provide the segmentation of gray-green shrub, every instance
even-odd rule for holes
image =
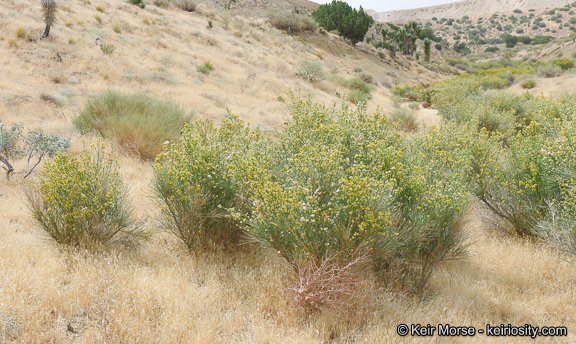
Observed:
[[[325,75],[322,66],[319,62],[315,61],[306,60],[299,63],[298,68],[297,67],[296,75],[305,79],[312,82],[319,82],[325,80]]]
[[[153,159],[160,153],[164,142],[177,140],[184,125],[190,121],[191,117],[178,105],[172,102],[158,100],[144,93],[132,94],[126,94],[115,91],[109,90],[87,101],[83,111],[73,121],[74,125],[83,133],[93,130],[99,133],[104,137],[112,139],[128,152],[137,154],[141,159]]]

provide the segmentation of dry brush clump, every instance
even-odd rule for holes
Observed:
[[[390,120],[392,124],[395,124],[398,128],[400,130],[409,132],[418,129],[419,125],[417,120],[415,110],[408,108],[398,108],[393,110],[390,114]]]
[[[294,285],[287,289],[293,293],[294,300],[299,307],[307,313],[326,311],[330,312],[346,320],[353,318],[358,303],[367,301],[367,296],[364,291],[368,289],[366,281],[361,278],[358,272],[358,268],[365,264],[366,256],[359,256],[347,262],[342,262],[333,257],[328,257],[318,263],[308,261],[296,267],[296,277]]]
[[[269,18],[268,22],[274,27],[280,30],[282,30],[288,33],[296,33],[308,31],[314,31],[319,27],[312,17],[304,14],[297,13],[293,11],[270,11]]]

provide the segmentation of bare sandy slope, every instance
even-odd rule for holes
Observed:
[[[431,19],[432,17],[443,18],[460,18],[466,15],[470,16],[487,15],[500,12],[509,12],[518,9],[525,11],[533,9],[560,7],[573,2],[570,0],[548,0],[544,1],[538,0],[516,0],[512,1],[490,0],[467,0],[434,6],[405,10],[382,12],[377,12],[371,11],[369,12],[375,20],[383,22],[404,22],[414,20],[420,20]]]
[[[347,78],[358,76],[353,70],[356,66],[373,77],[376,83],[368,107],[373,112],[377,107],[390,108],[390,94],[387,88],[379,85],[430,83],[447,77],[409,60],[392,61],[387,56],[379,57],[374,49],[350,47],[336,35],[306,35],[302,38],[288,35],[268,26],[260,16],[267,12],[240,8],[229,12],[210,4],[199,4],[197,13],[188,13],[175,8],[163,9],[150,4],[144,10],[122,1],[80,2],[62,1],[56,26],[47,40],[38,40],[43,28],[39,2],[7,0],[0,2],[0,96],[0,117],[4,122],[23,121],[33,126],[41,125],[62,132],[71,132],[69,120],[81,110],[86,99],[109,88],[132,92],[144,91],[179,103],[198,118],[220,119],[228,110],[255,125],[275,128],[283,123],[287,112],[278,98],[290,90],[311,96],[314,100],[325,103],[341,102],[336,93],[345,94],[347,90],[329,80],[333,75]],[[318,83],[311,83],[295,75],[300,63],[307,60],[318,61],[329,79]],[[105,55],[95,43],[96,36],[116,48],[112,54]],[[44,100],[46,95],[64,95],[63,105],[57,106]],[[201,73],[195,69],[205,62],[213,63],[214,70],[209,76]],[[27,36],[18,39],[15,33],[20,28]],[[315,46],[316,41],[326,41],[323,46]],[[208,21],[212,21],[213,29],[208,28]]]
[[[536,95],[542,95],[548,97],[557,97],[569,93],[573,93],[576,89],[576,75],[572,74],[565,74],[561,76],[552,78],[533,78],[536,82],[536,87],[528,90],[524,89],[519,83],[506,90],[515,94],[522,94],[527,92]]]

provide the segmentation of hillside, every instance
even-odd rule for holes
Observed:
[[[450,49],[432,49],[430,62],[424,62],[421,44],[419,58],[399,54],[393,60],[387,51],[362,42],[352,46],[333,33],[316,29],[298,31],[316,5],[306,0],[239,0],[226,9],[229,0],[206,0],[190,11],[182,9],[190,0],[149,0],[143,9],[124,0],[58,1],[58,21],[47,39],[39,39],[44,27],[39,0],[2,0],[0,8],[0,135],[17,123],[71,139],[67,157],[76,158],[101,140],[118,163],[119,176],[127,184],[126,201],[133,224],[147,236],[100,246],[61,246],[35,220],[28,195],[37,190],[58,158],[45,156],[34,172],[25,179],[26,156],[12,160],[17,171],[8,178],[0,172],[0,343],[108,343],[115,344],[246,343],[357,344],[455,342],[534,343],[529,337],[436,337],[399,336],[398,324],[447,324],[485,329],[487,325],[567,326],[567,336],[536,339],[545,343],[576,342],[576,267],[574,255],[539,238],[518,235],[483,205],[463,181],[475,157],[489,163],[501,160],[491,154],[520,141],[495,142],[501,134],[478,136],[482,115],[491,116],[487,123],[545,134],[565,135],[566,168],[554,177],[567,179],[565,191],[574,203],[558,203],[558,211],[576,203],[576,182],[576,164],[569,149],[576,146],[576,96],[569,98],[560,91],[575,91],[576,68],[559,69],[552,77],[539,76],[537,64],[520,76],[521,60],[571,57],[576,48],[573,41],[552,42],[529,49],[520,44],[514,49],[462,56]],[[95,130],[81,133],[75,123],[89,103],[111,90],[124,94],[144,93],[155,99],[175,102],[193,129],[178,128],[174,142],[162,145],[158,161],[143,158],[136,147],[125,147],[119,138],[142,129],[144,122],[104,138]],[[211,220],[242,232],[238,246],[186,246],[160,215],[166,210],[154,187],[156,172],[181,137],[189,141],[191,156],[181,153],[183,165],[165,173],[173,184],[185,186],[174,197],[197,195],[193,207],[210,203],[221,213],[199,215],[191,227],[201,228]],[[278,211],[279,216],[262,220],[262,229],[286,223],[286,231],[275,231],[281,239],[305,227],[326,241],[303,238],[310,246],[339,254],[362,252],[358,265],[306,276],[308,252],[301,253],[302,266],[297,267],[273,247],[260,246],[245,232],[253,223],[236,223],[240,210],[250,214]],[[63,203],[87,199],[86,180],[69,182],[68,175],[100,178],[85,168],[71,168],[63,173],[52,173]],[[302,307],[302,295],[313,295],[317,289],[338,293],[332,281],[352,295],[341,309]],[[463,125],[447,122],[438,105],[427,102],[428,89],[450,99],[442,106],[463,114]],[[536,179],[531,159],[547,152],[539,146],[520,155],[530,166],[512,177]],[[232,199],[247,207],[223,206],[203,191],[208,184],[214,193],[233,190]],[[115,184],[104,179],[104,197],[96,200],[94,209],[110,205]],[[507,189],[519,186],[520,219],[526,218],[524,186],[511,177]],[[483,61],[499,60],[490,75],[474,75]],[[535,115],[540,123],[514,126],[517,114]],[[202,123],[213,123],[219,135],[203,135]],[[93,209],[75,204],[71,208],[79,214],[90,214]],[[447,38],[458,32],[443,30],[444,22],[434,27]],[[289,103],[289,92],[301,95],[302,103]],[[103,229],[97,220],[79,231]],[[196,178],[201,181],[197,192],[186,183]],[[301,111],[308,98],[316,111]],[[552,150],[556,137],[541,137]],[[329,250],[340,242],[351,244],[342,250]],[[490,179],[492,170],[482,167],[479,172]],[[503,88],[484,89],[487,80]],[[533,203],[545,210],[554,202]],[[494,151],[483,149],[487,141],[494,143]],[[245,137],[230,135],[238,126]],[[528,77],[534,80],[531,89],[523,86]],[[463,93],[458,84],[474,85]],[[166,112],[156,111],[155,118],[168,117]],[[136,115],[142,119],[144,111],[134,106]],[[208,225],[204,233],[223,229]],[[238,182],[251,189],[232,189]],[[576,235],[568,248],[576,251]],[[167,128],[151,126],[157,134]],[[345,235],[329,237],[336,229]],[[541,201],[536,192],[529,201]]]
[[[487,48],[504,50],[508,48],[503,37],[508,34],[517,37],[526,37],[531,39],[531,43],[524,44],[518,41],[518,46],[523,46],[523,50],[538,51],[543,50],[546,43],[556,40],[560,43],[571,42],[576,35],[576,11],[569,5],[565,7],[535,10],[497,13],[487,16],[472,15],[454,19],[438,18],[419,21],[424,27],[430,28],[435,32],[436,36],[440,38],[450,47],[456,43],[465,42],[473,52],[484,52]],[[569,58],[571,51],[566,51],[570,54],[556,56]]]
[[[573,2],[569,0],[549,0],[545,1],[533,0],[504,1],[496,0],[468,0],[458,2],[422,8],[384,12],[370,12],[375,20],[383,22],[405,22],[415,20],[429,20],[434,17],[443,18],[457,18],[467,16],[490,15],[501,12],[511,12],[516,9],[526,12],[530,9],[536,9],[560,7]]]
[[[390,104],[388,87],[398,79],[408,83],[430,83],[447,77],[450,73],[434,71],[407,60],[394,61],[372,49],[352,48],[336,35],[307,34],[301,37],[289,35],[268,25],[268,17],[274,13],[282,14],[281,10],[254,10],[250,7],[238,6],[229,11],[211,4],[200,4],[195,13],[183,11],[174,6],[159,7],[149,3],[144,10],[125,2],[105,1],[94,3],[65,3],[59,8],[58,21],[48,40],[39,40],[43,27],[39,4],[19,1],[1,1],[0,54],[0,73],[1,112],[12,114],[3,121],[24,121],[31,125],[55,123],[57,130],[68,132],[60,123],[59,117],[71,117],[79,111],[87,98],[108,88],[148,92],[161,97],[175,100],[199,118],[219,118],[227,113],[227,109],[249,122],[266,128],[279,126],[285,113],[277,97],[292,89],[312,94],[314,99],[328,103],[339,100],[335,93],[346,94],[346,89],[330,80],[337,76],[349,78],[355,76],[354,68],[361,68],[375,82],[369,109]],[[311,83],[295,75],[302,61],[317,61],[327,76],[326,81]],[[197,71],[197,66],[209,61],[215,67],[210,76]],[[116,47],[112,54],[105,54],[96,43],[102,43]],[[61,100],[58,105],[46,100],[54,96]],[[313,42],[326,42],[318,46]]]
[[[515,56],[517,51],[527,60],[531,58],[536,59],[546,56],[551,57],[550,51],[558,52],[555,57],[570,57],[574,50],[573,43],[576,36],[576,4],[568,4],[562,7],[522,10],[518,9],[508,12],[501,12],[488,15],[466,15],[456,18],[434,17],[428,20],[414,20],[435,42],[436,49],[444,49],[443,56],[449,51],[454,51],[456,45],[463,47],[461,53],[505,52],[515,47],[516,52],[509,52]],[[370,30],[368,35],[376,46],[381,40],[381,30],[390,28],[391,23],[377,22]],[[556,45],[563,45],[562,49],[556,50]],[[401,26],[407,23],[395,23]]]

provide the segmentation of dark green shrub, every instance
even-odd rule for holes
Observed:
[[[372,25],[374,21],[371,16],[365,13],[361,6],[360,6],[359,10],[354,9],[346,3],[342,1],[333,0],[331,4],[320,5],[317,10],[313,13],[313,17],[319,25],[328,31],[337,30],[342,37],[348,40],[353,44],[363,41],[366,33]]]
[[[458,52],[458,53],[463,55],[467,55],[471,53],[471,50],[467,47],[466,43],[462,42],[456,42],[453,47],[454,51]]]
[[[552,36],[542,36],[538,35],[534,37],[532,41],[532,45],[545,44],[553,40],[555,38]]]
[[[131,4],[136,5],[142,8],[143,9],[144,9],[146,5],[144,1],[142,0],[129,0],[129,1]]]

